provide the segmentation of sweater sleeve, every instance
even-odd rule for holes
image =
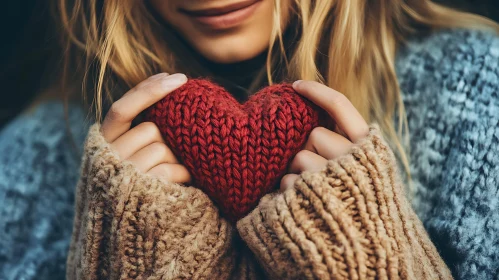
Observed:
[[[452,279],[450,272],[442,260],[404,195],[404,190],[396,166],[395,157],[383,139],[377,126],[373,125],[368,136],[355,145],[348,154],[328,162],[327,166],[323,171],[314,173],[304,172],[296,182],[294,187],[283,192],[270,194],[262,198],[257,208],[238,222],[237,227],[240,234],[255,254],[268,274],[273,279]]]
[[[87,138],[79,182],[77,188],[73,234],[67,262],[67,279],[228,279],[240,274],[250,278],[255,275],[255,267],[248,261],[249,255],[236,254],[238,240],[233,227],[218,215],[218,211],[209,198],[199,189],[166,182],[155,177],[139,172],[130,162],[122,161],[113,152],[100,133],[100,128],[97,124],[91,127]]]

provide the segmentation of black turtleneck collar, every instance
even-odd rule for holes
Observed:
[[[225,64],[217,63],[201,58],[201,62],[205,68],[209,70],[210,74],[210,79],[224,87],[238,100],[241,102],[246,100],[253,93],[248,90],[256,77],[265,67],[267,55],[267,51],[264,51],[263,53],[249,60],[230,64]]]

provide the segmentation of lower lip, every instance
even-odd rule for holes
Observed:
[[[216,30],[220,30],[232,28],[237,26],[241,24],[253,15],[261,1],[257,1],[249,6],[235,11],[220,15],[212,16],[190,16],[194,21],[201,25],[210,29]]]

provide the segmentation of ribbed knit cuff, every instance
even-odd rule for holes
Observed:
[[[77,188],[75,217],[72,242],[68,259],[67,274],[68,279],[143,279],[149,277],[175,279],[182,278],[189,279],[209,277],[213,275],[226,276],[233,270],[233,252],[231,248],[234,235],[230,224],[219,217],[218,211],[209,198],[199,189],[166,182],[157,178],[140,172],[129,162],[120,160],[102,136],[98,125],[94,125],[90,129],[85,148],[81,178]]]
[[[257,208],[238,222],[237,227],[241,236],[256,255],[261,264],[274,279],[363,279],[367,278],[392,279],[451,279],[450,272],[444,264],[403,194],[403,188],[397,173],[394,155],[383,139],[377,126],[372,125],[368,136],[357,143],[348,154],[328,162],[327,166],[323,171],[314,173],[304,172],[296,182],[294,186],[282,193],[273,193],[262,198]]]

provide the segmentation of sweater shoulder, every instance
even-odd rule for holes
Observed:
[[[70,106],[66,117],[62,102],[48,102],[38,105],[35,109],[25,112],[9,123],[0,132],[0,211],[0,260],[0,275],[4,275],[8,279],[25,279],[63,277],[65,268],[59,264],[65,262],[72,227],[74,187],[79,176],[79,155],[74,146],[82,147],[85,132],[85,114],[76,106]],[[72,136],[68,134],[67,125],[71,126]]]
[[[449,99],[483,102],[487,98],[487,103],[492,102],[499,107],[499,34],[492,31],[480,30],[456,29],[454,30],[442,30],[427,36],[410,39],[399,51],[396,64],[401,90],[409,99],[415,95],[431,94],[425,98],[436,98],[446,102]]]
[[[449,167],[459,173],[459,167],[448,160],[451,154],[485,164],[484,155],[494,150],[499,121],[499,36],[492,32],[472,30],[457,29],[455,30],[443,30],[424,37],[411,38],[399,51],[396,64],[401,92],[407,115],[411,140],[411,169],[416,193],[413,204],[420,217],[424,220],[428,217],[434,203],[433,199],[439,189],[430,186],[442,185],[448,179]]]
[[[417,131],[427,130],[428,125],[433,125],[436,130],[434,134],[444,137],[453,137],[452,133],[456,133],[455,128],[463,122],[468,122],[488,126],[499,121],[499,35],[491,31],[457,29],[439,31],[425,37],[414,38],[408,41],[406,45],[399,50],[396,64],[399,83],[407,113],[410,129]]]
[[[420,71],[436,69],[442,70],[446,69],[449,71],[458,70],[450,66],[455,66],[462,65],[462,68],[478,62],[483,62],[486,64],[494,62],[487,59],[492,58],[499,58],[499,34],[491,30],[455,29],[444,29],[425,35],[414,36],[401,45],[398,51],[397,58],[397,64],[398,72],[402,74],[409,70],[416,70],[416,67],[424,65],[428,68],[418,69]]]
[[[66,115],[63,102],[51,101],[39,105],[21,114],[0,131],[0,185],[4,185],[1,191],[6,191],[6,187],[12,191],[26,194],[39,191],[44,186],[59,186],[67,184],[75,184],[79,171],[80,157],[86,131],[85,119],[82,110],[76,106],[69,106]]]
[[[57,162],[57,153],[60,161],[62,155],[77,154],[82,146],[88,125],[85,120],[85,117],[81,108],[75,105],[69,105],[66,113],[62,102],[54,101],[50,101],[40,104],[32,109],[25,111],[12,121],[5,126],[0,132],[0,164],[7,168],[21,167],[25,167],[28,162],[36,166],[50,161]],[[68,149],[73,146],[78,148]],[[41,161],[36,160],[37,157]]]

